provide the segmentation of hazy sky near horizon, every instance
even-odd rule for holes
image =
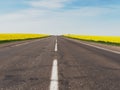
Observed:
[[[0,0],[0,33],[38,33],[57,34],[68,34],[72,33],[75,34],[104,35],[116,35],[120,36],[120,0]]]

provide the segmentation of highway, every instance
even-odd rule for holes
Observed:
[[[85,44],[80,41],[76,42],[75,40],[66,38],[62,36],[51,36],[51,37],[40,39],[28,41],[26,41],[22,43],[17,43],[13,42],[9,45],[5,44],[1,46],[0,47],[0,90],[120,90],[120,52],[117,52],[100,48],[93,47]]]

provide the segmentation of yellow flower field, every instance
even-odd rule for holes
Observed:
[[[0,41],[11,40],[20,40],[29,39],[36,38],[40,38],[48,36],[49,35],[41,34],[0,34]]]
[[[105,42],[108,43],[106,42],[113,43],[120,43],[120,36],[98,36],[84,35],[78,35],[70,34],[66,34],[68,35],[64,35],[64,36],[77,39],[86,40],[90,40],[98,42],[99,41]]]

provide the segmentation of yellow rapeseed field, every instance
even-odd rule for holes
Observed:
[[[49,35],[41,34],[0,34],[0,41],[11,40],[20,40],[29,39],[36,38],[40,38],[48,36]]]
[[[99,41],[107,42],[116,43],[120,43],[120,36],[99,36],[85,35],[81,35],[69,34],[65,34],[67,35],[63,35],[67,37],[79,39],[86,40]]]

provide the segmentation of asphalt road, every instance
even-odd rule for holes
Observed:
[[[23,43],[9,45],[5,47],[0,47],[0,90],[120,90],[120,54],[96,48],[76,42],[74,40],[59,36],[58,37],[54,36],[50,37],[31,41],[27,41]]]

